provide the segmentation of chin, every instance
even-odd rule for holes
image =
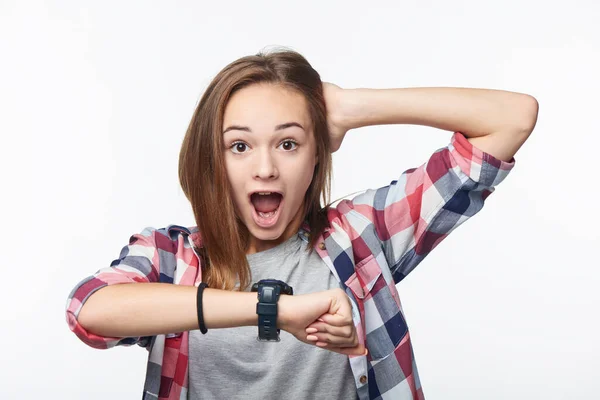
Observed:
[[[258,240],[265,241],[274,241],[280,238],[283,234],[285,229],[269,229],[269,230],[262,228],[257,227],[253,227],[253,229],[249,229],[251,235]]]
[[[271,242],[280,240],[284,234],[291,221],[286,218],[282,215],[280,220],[273,226],[269,227],[262,227],[257,225],[254,221],[251,215],[246,222],[246,227],[251,235],[255,240],[262,241],[267,241]]]

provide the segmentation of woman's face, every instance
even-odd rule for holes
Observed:
[[[248,86],[236,92],[230,99],[225,110],[223,125],[223,138],[226,152],[225,161],[228,178],[231,185],[237,214],[251,233],[249,253],[266,250],[286,240],[297,231],[302,221],[304,196],[311,182],[316,162],[316,146],[307,102],[303,95],[277,85],[260,83]]]

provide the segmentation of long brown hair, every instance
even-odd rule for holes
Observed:
[[[249,232],[236,214],[230,186],[225,169],[224,154],[225,149],[222,136],[224,112],[229,99],[238,90],[249,85],[259,83],[272,83],[298,92],[306,97],[313,126],[317,152],[317,164],[314,170],[312,181],[305,195],[303,220],[307,221],[311,232],[309,247],[311,252],[318,238],[328,224],[325,208],[321,206],[320,199],[325,204],[329,204],[332,160],[330,149],[325,103],[320,76],[304,57],[295,51],[284,49],[243,57],[231,63],[218,73],[208,86],[194,112],[182,144],[179,160],[179,179],[183,190],[191,205],[203,244],[195,246],[203,260],[203,279],[210,287],[229,290],[233,290],[238,279],[240,284],[239,290],[243,291],[250,284],[251,274],[246,258],[246,252],[249,241]]]

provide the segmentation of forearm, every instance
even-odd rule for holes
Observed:
[[[196,298],[198,288],[191,286],[185,286],[163,283],[128,283],[107,286],[100,289],[89,297],[77,317],[79,328],[83,327],[87,332],[106,338],[118,338],[150,336],[187,331],[198,329]],[[359,341],[355,331],[351,305],[347,295],[342,289],[337,288],[319,292],[297,295],[281,295],[277,304],[277,327],[290,333],[302,342],[320,346],[327,349],[349,355],[365,355],[365,347]],[[226,328],[244,326],[256,326],[258,322],[257,309],[257,293],[204,289],[202,307],[206,329]],[[312,327],[313,338],[308,337],[307,327]],[[102,346],[92,346],[100,348],[107,348]]]
[[[109,337],[132,337],[171,333],[198,329],[196,298],[197,288],[163,283],[134,283],[107,286],[94,293],[85,303],[78,317],[78,321],[85,329],[98,335]],[[207,329],[257,325],[257,316],[256,311],[257,297],[256,293],[227,291],[212,289],[205,289],[203,295],[203,315]]]
[[[408,124],[429,126],[449,131],[460,131],[468,137],[477,137],[496,132],[519,132],[533,130],[537,116],[537,103],[533,97],[525,94],[490,89],[450,88],[435,88],[362,89],[346,89],[344,96],[344,125],[350,129],[371,125],[394,124]]]

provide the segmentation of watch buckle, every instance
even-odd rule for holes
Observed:
[[[257,341],[262,342],[280,342],[281,340],[279,336],[279,334],[276,339],[261,339],[260,336],[257,336]]]

